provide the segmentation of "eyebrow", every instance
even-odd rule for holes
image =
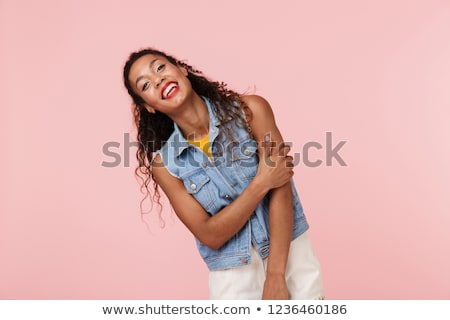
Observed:
[[[156,58],[152,60],[149,65],[149,69],[152,69],[153,66],[156,61],[160,59],[158,58]],[[143,78],[145,77],[143,76],[139,76],[136,80],[135,84],[137,88],[137,86],[139,81]]]

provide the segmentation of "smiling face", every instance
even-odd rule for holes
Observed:
[[[153,112],[156,110],[169,114],[175,111],[177,106],[180,106],[192,92],[191,84],[187,76],[187,70],[179,66],[170,63],[165,57],[153,54],[149,54],[141,57],[135,61],[131,67],[128,77],[133,91],[143,99],[149,112]]]

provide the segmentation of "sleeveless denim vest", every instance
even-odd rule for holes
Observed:
[[[229,122],[221,125],[216,116],[210,101],[204,97],[210,117],[209,137],[213,161],[201,150],[187,142],[178,126],[174,122],[174,131],[164,145],[155,154],[160,154],[163,162],[170,174],[183,181],[186,191],[193,196],[211,216],[215,214],[228,205],[242,193],[256,175],[259,161],[256,142],[246,129]],[[268,220],[269,210],[269,196],[267,195],[259,204],[244,227],[220,248],[216,250],[209,248],[196,239],[197,246],[200,254],[210,270],[220,270],[245,265],[251,263],[251,245],[255,247],[263,259],[267,257],[269,252],[269,224]],[[292,240],[308,230],[309,226],[304,214],[302,206],[292,179],[294,222]],[[230,141],[225,132],[219,134],[219,130],[224,130],[224,125],[232,126],[234,141]]]

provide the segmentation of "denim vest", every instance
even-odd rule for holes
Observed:
[[[221,126],[209,100],[203,97],[207,105],[210,117],[209,135],[211,146],[212,160],[201,150],[187,142],[178,126],[174,122],[174,131],[164,145],[155,154],[160,154],[163,162],[170,174],[183,181],[186,191],[193,196],[211,216],[215,214],[228,205],[242,193],[257,173],[258,161],[257,143],[245,128],[241,128],[231,121]],[[268,221],[269,209],[269,197],[267,194],[257,207],[244,227],[221,247],[217,250],[211,249],[196,239],[198,250],[210,270],[218,270],[245,265],[251,263],[251,245],[255,247],[263,259],[267,257],[269,252],[269,225]],[[306,231],[309,226],[292,179],[294,222],[292,240]],[[219,134],[219,130],[224,130],[224,125],[232,126],[234,141],[230,141],[225,132]]]

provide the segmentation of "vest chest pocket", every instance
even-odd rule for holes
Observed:
[[[250,138],[249,140],[248,138],[238,143],[240,144],[233,147],[232,152],[231,164],[234,170],[242,181],[252,180],[256,174],[259,161],[258,160],[258,150],[256,141]]]
[[[188,193],[192,195],[200,204],[205,210],[211,213],[214,206],[214,191],[213,184],[210,180],[209,176],[202,170],[197,171],[189,174],[182,178],[185,187]]]

